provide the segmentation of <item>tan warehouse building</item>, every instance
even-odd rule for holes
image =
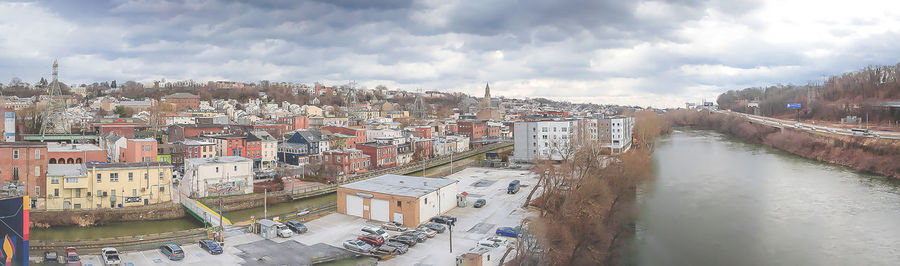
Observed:
[[[428,178],[398,175],[385,175],[344,185],[337,188],[337,211],[344,214],[361,217],[366,219],[380,221],[394,221],[409,226],[416,226],[435,216],[442,214],[456,206],[457,180],[438,178]]]

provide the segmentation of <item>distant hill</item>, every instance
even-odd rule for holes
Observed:
[[[807,119],[827,120],[836,121],[845,116],[852,115],[864,117],[868,111],[870,121],[875,122],[900,121],[900,108],[890,109],[879,105],[879,103],[900,101],[900,64],[888,66],[872,66],[856,71],[829,77],[823,84],[791,85],[781,85],[762,88],[748,88],[741,90],[731,90],[720,95],[717,100],[720,108],[752,114],[753,110],[747,104],[754,102],[758,102],[761,115],[770,116],[785,116],[794,115],[794,111],[786,108],[786,103],[802,103],[801,117]]]

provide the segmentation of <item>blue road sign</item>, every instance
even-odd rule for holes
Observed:
[[[801,109],[802,105],[801,103],[788,103],[787,106],[788,109]]]

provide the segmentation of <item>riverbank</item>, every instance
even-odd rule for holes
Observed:
[[[664,117],[672,126],[711,130],[737,137],[748,142],[764,145],[782,150],[805,158],[849,167],[861,172],[872,173],[895,179],[900,179],[900,141],[885,139],[880,139],[819,133],[810,133],[792,130],[788,128],[780,129],[758,124],[751,123],[744,119],[735,115],[684,110],[666,112]]]

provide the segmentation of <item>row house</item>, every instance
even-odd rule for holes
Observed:
[[[331,150],[323,152],[323,164],[328,168],[337,170],[337,175],[350,175],[365,172],[369,170],[371,166],[371,159],[359,149],[338,149],[336,150]]]
[[[414,150],[414,160],[426,160],[434,157],[433,145],[434,139],[411,137],[410,141]]]
[[[205,124],[183,125],[172,125],[168,129],[168,140],[171,142],[175,142],[183,140],[187,138],[195,138],[201,135],[218,134],[227,134],[231,132],[231,129],[228,124]]]
[[[290,131],[294,131],[304,129],[309,129],[309,118],[305,116],[291,116],[279,118],[279,121],[283,124],[287,124]]]
[[[136,163],[93,163],[64,165],[58,164],[49,166],[46,183],[47,190],[46,203],[46,209],[54,210],[63,209],[98,209],[132,207],[171,202],[173,168],[171,164],[158,162],[138,162]]]
[[[174,159],[178,165],[183,165],[184,160],[188,159],[199,158],[211,158],[216,156],[216,144],[212,142],[202,141],[190,139],[186,139],[178,143],[178,148],[180,148],[181,154],[180,158],[174,158]]]
[[[365,129],[345,127],[330,126],[326,126],[321,129],[331,133],[336,136],[342,138],[346,138],[346,148],[356,148],[356,143],[361,143],[366,142],[366,131]]]
[[[357,149],[361,150],[364,154],[369,155],[370,163],[373,169],[382,169],[397,166],[396,160],[397,154],[397,146],[375,142],[369,142],[365,143],[357,143]]]
[[[247,158],[236,156],[220,156],[222,157],[202,158],[193,158],[185,160],[185,166],[184,175],[182,182],[179,186],[183,193],[195,197],[223,196],[228,195],[248,194],[253,192],[253,180],[255,176],[253,172],[253,161]]]

